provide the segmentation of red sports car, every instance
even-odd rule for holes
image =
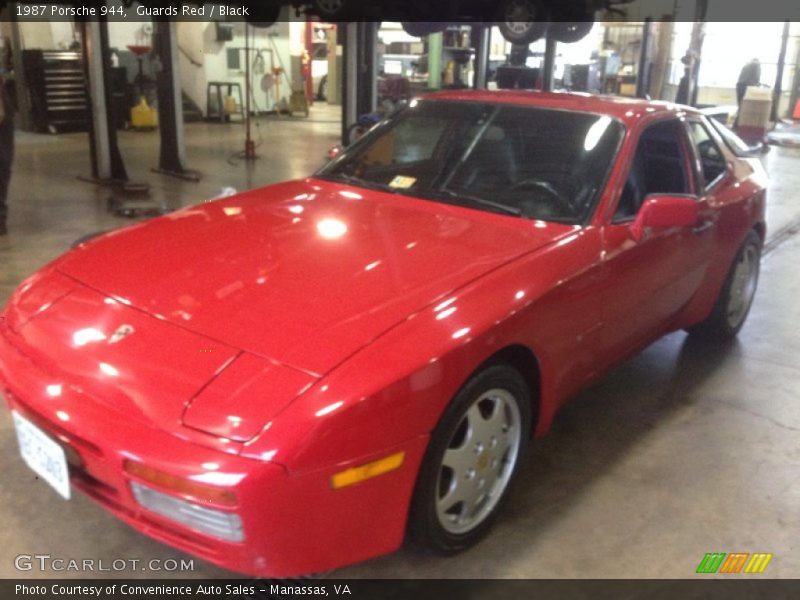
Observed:
[[[742,327],[754,296],[765,229],[765,175],[758,161],[746,157],[734,135],[691,109],[663,103],[569,94],[458,91],[428,95],[378,126],[312,177],[256,190],[176,212],[84,243],[23,282],[0,319],[0,388],[12,411],[23,459],[65,498],[78,488],[137,530],[230,570],[275,577],[323,571],[393,551],[407,538],[444,553],[466,548],[487,532],[518,469],[529,437],[545,434],[564,399],[661,335],[682,328],[699,335],[731,337]]]

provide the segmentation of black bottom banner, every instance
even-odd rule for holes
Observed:
[[[338,598],[358,600],[418,600],[433,598],[446,600],[479,599],[532,599],[553,600],[586,599],[615,600],[638,599],[671,600],[760,598],[774,600],[800,598],[800,580],[756,580],[708,579],[686,580],[432,580],[345,580],[341,579],[275,580],[148,580],[144,579],[112,580],[47,579],[43,580],[0,580],[0,598],[70,600],[93,598],[108,600],[153,600],[170,599],[193,600],[216,599],[245,600],[282,600],[302,598]]]

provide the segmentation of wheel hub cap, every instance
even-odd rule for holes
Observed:
[[[342,0],[318,0],[318,6],[324,10],[330,12],[335,12],[341,9],[342,5]]]
[[[532,3],[527,0],[516,0],[508,5],[505,12],[505,18],[506,24],[509,30],[518,35],[522,35],[532,28],[532,21],[536,21],[536,10]]]
[[[468,532],[482,523],[491,513],[508,485],[517,460],[521,438],[521,419],[519,409],[512,394],[505,389],[493,389],[483,394],[470,406],[453,434],[443,457],[438,479],[436,508],[438,520],[444,529],[455,534]]]
[[[756,291],[759,268],[758,261],[758,252],[756,248],[748,246],[740,257],[735,269],[730,291],[727,315],[728,324],[733,328],[738,327],[746,317],[753,300]]]

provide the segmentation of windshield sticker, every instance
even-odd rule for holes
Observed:
[[[414,177],[398,175],[388,184],[390,188],[399,189],[408,189],[412,187],[418,179]]]

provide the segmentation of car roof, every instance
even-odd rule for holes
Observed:
[[[513,104],[527,106],[597,113],[614,117],[627,124],[632,124],[644,117],[654,113],[671,114],[677,116],[684,114],[702,114],[693,108],[673,103],[607,95],[598,95],[576,92],[544,92],[533,90],[448,90],[423,94],[422,99]]]

